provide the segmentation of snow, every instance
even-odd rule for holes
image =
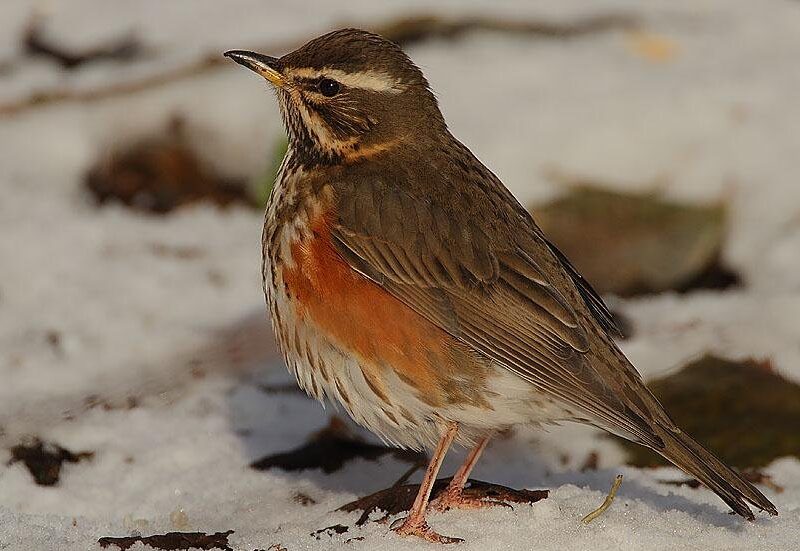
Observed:
[[[225,67],[150,90],[93,103],[62,103],[0,118],[0,516],[0,550],[96,549],[98,537],[159,533],[172,530],[233,531],[231,547],[249,551],[279,543],[291,550],[347,548],[379,550],[428,548],[426,544],[400,539],[376,522],[317,540],[309,533],[337,523],[352,526],[358,515],[331,512],[343,503],[392,484],[408,466],[394,459],[352,462],[336,473],[255,471],[247,466],[262,455],[289,450],[326,424],[331,411],[299,395],[262,393],[260,382],[289,380],[268,339],[259,274],[260,213],[240,208],[190,207],[168,217],[144,216],[115,206],[95,209],[78,185],[91,163],[109,147],[157,131],[174,112],[186,116],[198,148],[225,173],[257,179],[265,170],[268,152],[281,133],[275,102],[259,83],[237,67]],[[742,290],[658,296],[617,301],[637,331],[622,347],[647,378],[658,376],[709,350],[732,358],[770,358],[781,375],[800,382],[800,196],[796,166],[800,151],[800,5],[790,1],[621,1],[516,3],[441,2],[440,12],[496,13],[563,20],[596,13],[631,13],[643,22],[641,30],[608,32],[564,41],[477,33],[454,42],[435,41],[410,48],[430,79],[453,131],[495,170],[523,202],[547,199],[564,188],[552,174],[589,178],[620,189],[655,190],[686,201],[729,201],[731,230],[724,257],[748,282]],[[727,514],[724,504],[710,492],[659,483],[682,475],[674,469],[642,470],[626,467],[617,444],[584,427],[566,426],[547,433],[523,430],[490,446],[474,477],[516,487],[551,489],[550,497],[531,506],[439,514],[430,520],[441,532],[467,539],[458,549],[686,549],[798,549],[800,538],[800,460],[779,458],[765,470],[785,491],[764,490],[781,513],[749,524]],[[146,42],[148,57],[134,64],[101,63],[67,74],[45,60],[21,61],[17,38],[30,16],[31,2],[6,0],[0,10],[0,60],[13,65],[0,79],[0,104],[52,85],[78,90],[140,78],[229,47],[291,43],[345,21],[379,21],[388,16],[432,9],[423,2],[217,2],[212,0],[115,2],[95,0],[41,3],[49,36],[80,48],[133,29]],[[6,449],[28,433],[77,451],[96,451],[93,461],[65,465],[58,487],[36,487],[22,464],[6,465]],[[601,502],[617,472],[626,476],[613,507],[587,527],[579,519]],[[198,257],[187,260],[155,250],[197,248]],[[599,452],[600,470],[579,472],[590,451]],[[87,407],[88,396],[99,396],[115,407]],[[305,507],[292,499],[300,491],[317,502]],[[463,454],[449,456],[443,472],[452,472]],[[127,396],[137,396],[137,408],[123,408]]]

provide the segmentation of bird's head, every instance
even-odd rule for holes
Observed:
[[[298,49],[279,58],[242,50],[227,51],[224,55],[257,73],[267,80],[275,89],[291,145],[300,154],[308,156],[307,161],[322,163],[355,161],[446,128],[436,100],[420,70],[397,45],[375,34],[355,29],[343,29],[326,34],[312,40]]]

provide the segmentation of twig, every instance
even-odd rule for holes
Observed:
[[[538,20],[515,20],[484,16],[470,16],[459,18],[447,18],[430,15],[415,16],[396,20],[374,28],[374,31],[402,46],[416,42],[435,38],[454,39],[473,31],[488,31],[537,36],[548,38],[566,39],[613,30],[635,28],[636,22],[632,17],[618,14],[591,16],[571,22],[554,22]]]
[[[610,507],[621,484],[624,476],[620,474],[616,476],[609,492],[602,504],[597,508],[582,518],[582,523],[588,524],[605,512]]]
[[[0,117],[13,115],[42,106],[62,102],[87,102],[136,93],[148,89],[195,76],[223,63],[221,56],[214,55],[206,57],[171,71],[148,76],[139,80],[102,86],[95,88],[83,90],[77,90],[61,88],[54,88],[36,91],[28,97],[0,104]]]
[[[107,44],[103,44],[81,51],[74,51],[55,43],[46,37],[42,28],[42,18],[34,15],[23,36],[23,41],[26,52],[30,55],[44,56],[52,59],[66,69],[72,69],[89,62],[103,59],[107,60],[128,61],[133,59],[142,52],[142,45],[134,35],[125,36]]]
[[[588,17],[577,21],[560,23],[537,20],[525,21],[478,16],[451,18],[436,16],[419,16],[394,19],[382,24],[366,25],[372,30],[404,46],[433,38],[452,39],[477,30],[512,33],[558,39],[566,39],[615,30],[631,29],[637,27],[637,21],[629,16],[617,14]],[[228,63],[219,53],[215,52],[185,65],[133,81],[117,83],[84,90],[56,88],[34,91],[30,96],[0,104],[0,116],[9,116],[46,105],[61,102],[90,102],[133,93],[199,75]],[[275,53],[286,52],[298,46],[300,42],[257,45],[254,50]]]

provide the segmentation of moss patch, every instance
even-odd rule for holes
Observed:
[[[685,366],[677,373],[652,382],[648,385],[680,428],[688,433],[727,463],[739,467],[757,467],[765,465],[777,458],[789,455],[800,457],[800,386],[774,373],[769,362],[749,360],[736,362],[709,355]],[[629,454],[629,464],[640,466],[654,466],[668,463],[662,458],[646,448],[627,442],[623,443]]]
[[[663,200],[652,194],[621,193],[581,184],[572,188],[568,194],[550,203],[532,208],[535,219],[552,242],[563,251],[598,291],[627,296],[671,290],[683,291],[700,287],[725,287],[738,283],[738,277],[720,265],[719,261],[725,236],[725,209],[723,205],[687,205]]]

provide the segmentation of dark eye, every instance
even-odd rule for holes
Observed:
[[[318,88],[321,94],[327,97],[332,97],[336,95],[340,90],[340,84],[336,81],[328,78],[324,78],[319,81]]]

